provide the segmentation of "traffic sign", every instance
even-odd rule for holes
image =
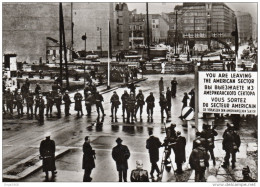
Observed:
[[[183,107],[182,114],[183,119],[188,120],[189,120],[193,119],[194,115],[194,109],[190,107],[185,107],[184,109]]]

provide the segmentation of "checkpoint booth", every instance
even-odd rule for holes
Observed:
[[[16,54],[4,54],[3,57],[3,81],[5,81],[6,88],[9,88],[13,91],[17,86],[17,67]]]

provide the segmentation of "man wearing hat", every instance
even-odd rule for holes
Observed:
[[[27,110],[27,114],[28,120],[30,118],[30,114],[29,114],[31,110],[31,120],[33,117],[33,108],[34,100],[34,96],[31,89],[29,89],[29,92],[26,98]]]
[[[159,82],[159,93],[162,93],[160,92],[164,91],[164,85],[163,78],[162,76]]]
[[[140,120],[142,118],[143,106],[145,104],[144,100],[144,96],[141,89],[140,91],[139,89],[139,92],[136,97],[137,105],[136,106],[135,117],[136,119],[136,114],[137,114],[139,107],[140,109]]]
[[[123,118],[125,118],[125,113],[127,113],[127,101],[129,97],[129,93],[128,95],[127,90],[124,90],[124,93],[121,97],[122,104],[122,108]]]
[[[131,92],[129,98],[128,96],[127,105],[127,123],[130,123],[130,117],[131,119],[131,123],[134,123],[134,119],[133,119],[135,115],[135,105],[136,101],[135,96],[133,92]]]
[[[43,98],[43,95],[41,94],[39,94],[39,120],[40,124],[43,124],[44,122],[44,116],[45,102]]]
[[[13,94],[10,90],[10,88],[8,88],[5,95],[6,100],[6,104],[7,110],[8,111],[12,114],[13,114],[13,105],[14,99],[15,99]]]
[[[176,78],[175,76],[171,82],[171,89],[172,97],[175,98],[176,96],[177,84],[178,84],[176,80]]]
[[[78,92],[78,89],[74,96],[75,104],[75,110],[77,111],[77,115],[79,118],[79,112],[81,112],[81,117],[83,115],[82,106],[82,101],[83,97],[82,97],[81,93]]]
[[[85,104],[87,112],[87,116],[91,116],[92,106],[92,105],[94,102],[93,103],[94,98],[92,93],[90,92],[92,91],[88,91],[87,96],[85,99]]]
[[[55,158],[55,141],[50,139],[50,135],[48,133],[46,136],[46,139],[41,141],[40,146],[40,157],[43,161],[43,166],[42,164],[43,172],[47,173],[46,174],[46,179],[48,179],[48,171],[51,171],[52,173],[52,177],[54,177],[57,172],[56,173]]]
[[[232,169],[236,168],[235,167],[236,158],[236,154],[239,150],[239,149],[241,142],[239,134],[234,130],[234,126],[235,125],[231,124],[230,125],[227,130],[227,131],[224,132],[223,137],[222,145],[222,149],[225,150],[226,154],[224,158],[224,162],[222,166],[223,168],[227,168],[229,165],[230,153],[232,156],[232,161],[231,159],[232,165]]]
[[[71,101],[70,97],[68,93],[69,93],[67,89],[65,92],[65,95],[63,96],[63,100],[65,104],[65,116],[67,116],[72,115],[69,113]]]
[[[147,107],[147,111],[148,119],[151,118],[152,120],[153,116],[153,109],[155,106],[154,101],[155,103],[155,99],[153,95],[153,92],[150,92],[150,94],[146,99]]]
[[[126,145],[122,145],[122,140],[121,138],[117,138],[116,140],[117,144],[112,150],[112,157],[115,161],[116,162],[117,170],[119,174],[119,182],[122,182],[122,176],[125,183],[126,181],[127,183],[127,174],[128,164],[128,160],[130,156],[130,152],[127,146]]]
[[[165,163],[166,165],[170,163],[168,160],[169,156],[170,158],[171,152],[171,148],[173,148],[172,144],[173,145],[176,142],[177,136],[175,129],[176,128],[176,124],[174,124],[172,123],[169,128],[168,126],[166,129],[166,136],[165,141],[164,139],[166,146],[167,144],[167,153],[165,157],[165,161],[166,161]]]
[[[90,176],[93,169],[94,167],[95,169],[95,160],[94,162],[95,156],[95,152],[90,144],[90,140],[88,136],[86,136],[85,139],[85,141],[83,145],[83,158],[82,169],[84,169],[84,173],[83,182],[91,182],[92,178]]]
[[[111,106],[111,117],[113,118],[115,114],[115,119],[117,118],[116,113],[117,115],[117,110],[120,104],[121,104],[119,100],[119,96],[117,95],[116,91],[114,91],[112,96],[110,100]]]
[[[54,97],[54,103],[56,104],[57,112],[58,112],[57,117],[60,118],[61,116],[61,109],[62,99],[62,95],[59,88],[58,90],[57,88],[57,92]]]
[[[50,113],[50,117],[52,117],[52,110],[54,103],[54,94],[52,90],[49,90],[49,92],[46,97],[47,103],[47,109],[46,114],[47,118],[49,113]]]
[[[18,116],[18,117],[22,117],[23,115],[23,103],[24,103],[22,94],[21,93],[20,89],[19,89],[15,99],[16,99],[17,106]]]
[[[130,178],[131,182],[149,182],[148,171],[143,169],[143,164],[141,160],[137,160],[136,163],[136,169],[132,170]]]
[[[94,100],[95,98],[96,107],[98,115],[99,117],[100,113],[100,109],[103,115],[104,116],[105,116],[104,109],[102,103],[104,100],[102,95],[97,91],[96,91],[95,96]]]
[[[160,94],[160,98],[159,102],[161,109],[161,118],[163,121],[164,115],[164,110],[167,116],[167,120],[169,117],[167,109],[167,101],[164,95],[164,94],[163,90]]]
[[[186,145],[186,138],[182,136],[181,137],[181,132],[179,131],[177,131],[177,137],[176,142],[173,146],[173,148],[175,155],[175,162],[177,166],[177,171],[176,169],[177,174],[181,174],[183,173],[182,166],[183,163],[186,162],[186,156],[185,151],[186,153],[185,149]]]

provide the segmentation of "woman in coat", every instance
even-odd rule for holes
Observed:
[[[95,168],[95,160],[94,162],[95,156],[95,152],[96,151],[92,150],[92,146],[90,144],[90,140],[88,136],[86,136],[85,139],[85,141],[83,145],[83,160],[82,169],[84,169],[85,170],[83,180],[83,182],[91,182],[92,178],[90,176],[93,168]]]

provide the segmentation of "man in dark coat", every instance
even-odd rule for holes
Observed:
[[[205,148],[202,146],[200,141],[198,139],[196,143],[199,146],[192,150],[189,160],[190,167],[195,170],[195,182],[206,182],[205,175],[206,166],[207,167],[209,167],[209,162],[208,164],[209,156]]]
[[[187,105],[188,107],[188,102],[189,98],[187,93],[185,91],[184,96],[182,101],[183,105],[182,109],[186,107]],[[182,113],[180,117],[179,115],[179,118],[183,119]]]
[[[239,150],[239,148],[241,144],[240,136],[239,135],[234,129],[234,125],[232,124],[230,124],[230,125],[227,130],[227,131],[224,132],[223,137],[222,146],[226,153],[224,160],[224,162],[222,166],[223,168],[227,168],[229,165],[230,153],[232,156],[232,161],[231,159],[232,165],[232,169],[236,168],[235,167],[236,158],[236,154]]]
[[[58,112],[57,117],[60,118],[61,116],[61,110],[62,98],[62,94],[60,93],[60,89],[58,89],[57,92],[54,97],[54,103],[56,104],[57,112]]]
[[[159,93],[162,93],[160,92],[164,91],[164,85],[163,78],[162,76],[159,82]]]
[[[55,158],[55,141],[50,139],[50,137],[51,136],[47,135],[45,140],[42,140],[40,144],[40,157],[43,161],[43,167],[42,165],[43,170],[46,174],[46,179],[48,179],[48,171],[51,171],[52,173],[52,177],[54,177],[57,172],[56,173]]]
[[[47,103],[47,107],[46,114],[47,118],[49,113],[50,113],[50,117],[52,117],[52,110],[54,103],[54,94],[52,90],[49,90],[49,92],[46,97]]]
[[[95,97],[96,109],[99,117],[100,113],[100,109],[101,111],[103,116],[107,115],[104,113],[104,109],[102,103],[104,100],[102,95],[97,91],[96,90]]]
[[[158,138],[154,136],[152,131],[149,131],[149,137],[146,142],[146,147],[149,151],[150,160],[151,164],[151,173],[150,171],[151,178],[154,178],[153,174],[155,170],[156,170],[158,177],[161,173],[158,167],[157,163],[159,160],[159,149],[162,145],[162,144]]]
[[[134,123],[133,119],[135,115],[135,106],[136,100],[133,92],[131,92],[129,98],[128,96],[127,105],[127,123],[130,123],[130,117],[131,119],[131,123]]]
[[[84,173],[83,182],[91,182],[92,178],[90,176],[93,169],[94,167],[95,169],[95,160],[94,162],[95,156],[95,152],[90,144],[90,140],[88,136],[86,136],[85,139],[85,141],[83,145],[83,160],[82,169],[84,169]]]
[[[113,118],[115,115],[115,119],[117,118],[116,113],[117,115],[117,110],[120,104],[121,104],[119,100],[119,96],[117,95],[116,91],[114,91],[112,96],[110,100],[111,106],[111,116],[109,116]]]
[[[171,116],[171,92],[169,87],[167,87],[166,96],[167,103],[167,107],[168,115]]]
[[[195,111],[195,92],[193,88],[189,93],[190,97],[190,104],[189,102],[190,107],[194,109]]]
[[[65,104],[65,116],[67,116],[72,115],[69,113],[71,102],[71,101],[70,97],[68,93],[69,93],[67,89],[65,92],[65,95],[63,96],[63,100]]]
[[[215,136],[219,135],[218,134],[215,129],[212,128],[211,129],[209,125],[205,124],[202,126],[204,127],[202,132],[201,133],[201,137],[205,139],[206,141],[206,147],[205,147],[207,151],[209,151],[211,158],[213,160],[213,164],[215,167],[216,163],[215,161],[214,150],[215,146],[214,144]]]
[[[146,99],[147,106],[147,110],[148,118],[151,117],[152,120],[153,117],[153,109],[155,106],[154,101],[155,103],[155,99],[153,95],[153,92],[150,92],[150,94]]]
[[[115,161],[116,162],[117,170],[119,174],[119,182],[122,182],[122,175],[123,177],[124,182],[127,182],[127,174],[128,164],[128,160],[130,157],[130,152],[127,146],[126,145],[122,145],[122,141],[121,138],[117,138],[116,140],[117,144],[112,150],[112,157]]]
[[[92,108],[92,104],[96,102],[94,102],[94,97],[92,93],[90,92],[92,91],[88,91],[88,92],[85,99],[85,104],[87,112],[87,116],[90,117],[91,115]]]
[[[137,114],[139,107],[140,109],[140,118],[143,118],[141,117],[143,109],[143,105],[145,104],[144,100],[144,96],[141,89],[140,91],[139,89],[139,92],[136,97],[137,105],[136,106],[135,117],[136,119],[136,114]]]
[[[160,99],[159,103],[161,108],[161,119],[165,118],[164,117],[164,110],[167,116],[168,119],[169,117],[167,109],[167,101],[164,95],[164,94],[163,90],[160,94]]]
[[[172,81],[171,82],[171,89],[172,97],[175,98],[176,96],[177,84],[178,84],[175,77],[174,77]]]
[[[10,88],[7,89],[9,90],[7,90],[5,95],[6,97],[5,96],[6,101],[7,111],[9,111],[12,115],[13,113],[13,105],[14,99],[15,99],[13,94],[10,90]]]
[[[207,146],[206,139],[202,137],[201,136],[201,132],[197,131],[199,132],[196,132],[195,136],[196,135],[195,141],[194,139],[193,142],[193,148],[191,149],[194,149],[198,147],[197,142],[198,139],[199,141],[204,148],[206,149],[206,144]]]
[[[44,122],[44,116],[45,102],[43,98],[42,94],[39,94],[39,120],[40,124],[43,124]]]
[[[34,112],[36,117],[37,115],[37,111],[39,107],[39,99],[40,101],[39,95],[41,95],[41,92],[39,92],[39,94],[35,96],[35,107]]]
[[[31,89],[29,89],[29,92],[26,98],[27,110],[27,114],[28,120],[30,117],[32,120],[33,116],[33,108],[34,100],[34,96]],[[31,118],[30,116],[30,110],[31,112]]]
[[[128,87],[130,89],[130,93],[133,92],[135,96],[135,93],[136,87],[133,82],[129,84]]]
[[[148,171],[143,169],[141,168],[143,168],[143,164],[141,160],[137,160],[136,163],[136,169],[132,170],[130,178],[131,180],[131,182],[149,182]]]
[[[23,102],[23,97],[20,90],[18,90],[18,94],[17,94],[15,99],[17,104],[18,117],[22,117],[23,115],[23,106],[24,100]]]
[[[121,96],[122,106],[123,118],[125,118],[125,111],[127,114],[127,101],[129,97],[129,93],[128,95],[127,90],[125,90],[123,95]]]
[[[77,115],[79,118],[79,112],[81,112],[81,117],[83,115],[82,106],[82,101],[83,97],[82,97],[81,93],[78,92],[78,89],[74,96],[75,104],[75,110],[77,111]]]
[[[182,166],[183,163],[186,162],[186,156],[185,152],[186,142],[186,138],[182,136],[181,137],[181,132],[177,131],[177,137],[176,142],[173,146],[173,148],[175,155],[175,162],[177,166],[177,170],[175,171],[179,174],[182,174],[183,173]]]
[[[167,150],[167,154],[165,156],[165,163],[166,165],[170,163],[168,160],[168,158],[169,158],[171,154],[171,149],[174,147],[172,146],[175,142],[176,143],[177,136],[175,128],[176,128],[176,124],[174,124],[172,123],[169,128],[168,126],[166,129],[166,137],[164,141],[164,143],[166,146]]]
[[[36,82],[35,93],[37,96],[40,92],[41,88],[39,84],[37,83]]]
[[[87,84],[86,82],[86,85],[84,89],[84,97],[85,99],[88,95],[88,92],[92,90],[91,89],[88,82]]]

